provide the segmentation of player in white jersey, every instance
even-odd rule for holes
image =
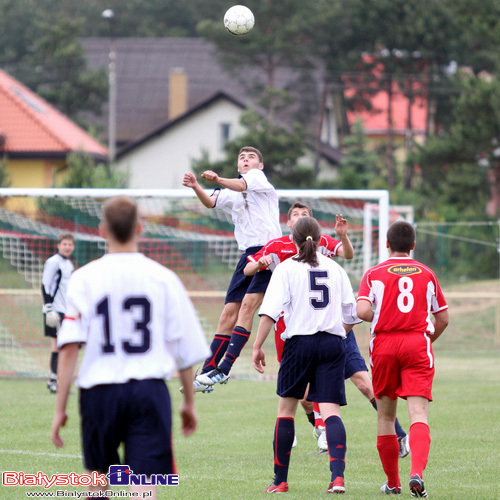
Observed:
[[[286,340],[278,376],[277,393],[280,397],[274,436],[274,481],[265,492],[288,492],[288,470],[294,434],[294,418],[299,400],[303,398],[309,383],[308,399],[318,402],[325,423],[330,461],[331,480],[327,492],[345,493],[344,479],[346,444],[346,432],[340,416],[340,406],[346,404],[344,381],[345,341],[346,335],[353,325],[360,322],[355,313],[355,299],[347,273],[337,263],[318,252],[321,229],[316,220],[310,217],[302,217],[293,225],[292,234],[298,250],[298,254],[278,265],[274,271],[259,312],[260,321],[252,357],[254,367],[262,374],[266,363],[262,346],[274,324],[284,310],[286,327]]]
[[[436,276],[430,268],[409,257],[415,246],[415,230],[407,221],[398,221],[391,225],[387,233],[387,242],[390,258],[368,270],[362,278],[358,295],[357,310],[359,317],[372,323],[371,328],[370,357],[374,391],[378,408],[378,424],[377,447],[387,480],[381,487],[381,491],[387,494],[401,494],[401,485],[398,467],[398,446],[394,424],[399,396],[407,401],[410,424],[410,441],[412,452],[409,487],[413,497],[428,497],[423,480],[423,472],[427,464],[431,440],[428,419],[429,403],[432,399],[432,384],[435,370],[432,344],[442,333],[448,325],[448,307]]]
[[[124,442],[126,463],[135,474],[144,475],[176,473],[171,443],[171,416],[170,397],[164,380],[177,369],[183,384],[191,385],[194,377],[192,366],[207,357],[209,350],[194,308],[181,281],[173,272],[138,252],[138,237],[141,231],[136,203],[126,197],[116,197],[106,203],[100,233],[108,242],[108,253],[73,273],[68,286],[66,314],[58,338],[60,353],[59,388],[51,435],[54,444],[59,447],[64,445],[59,433],[67,418],[66,411],[67,400],[77,361],[80,342],[87,344],[77,379],[79,389],[84,463],[86,470],[106,473],[111,465],[125,463],[118,456],[118,446]],[[186,391],[180,412],[183,433],[188,436],[195,431],[197,420],[192,391]],[[156,496],[156,486],[146,486],[153,492]]]
[[[235,270],[227,291],[224,308],[220,316],[216,332],[211,344],[211,356],[206,359],[200,372],[194,383],[194,390],[204,392],[212,390],[215,383],[226,383],[229,378],[229,372],[249,338],[251,324],[245,328],[235,328],[236,323],[242,304],[254,311],[258,308],[262,299],[262,294],[266,289],[271,275],[271,271],[265,271],[254,276],[245,276],[243,270],[247,262],[247,256],[254,254],[267,242],[282,235],[279,220],[279,203],[276,191],[263,172],[264,166],[262,154],[258,149],[248,146],[241,149],[238,156],[238,170],[240,177],[233,179],[220,178],[214,171],[206,171],[201,175],[204,179],[218,184],[226,189],[216,189],[210,197],[198,183],[194,174],[189,173],[184,176],[183,185],[192,188],[205,207],[222,209],[230,215],[235,226],[234,232],[239,249],[243,252]]]
[[[44,335],[51,339],[50,370],[50,375],[46,385],[49,391],[53,393],[57,392],[57,368],[58,360],[57,333],[66,309],[66,297],[67,285],[70,277],[74,270],[74,265],[70,259],[75,247],[75,243],[74,236],[70,233],[62,233],[58,238],[57,249],[57,253],[46,260],[43,269],[41,286],[43,302],[42,310],[44,317]]]

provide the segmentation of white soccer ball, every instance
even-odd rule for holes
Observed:
[[[225,12],[224,19],[224,26],[229,32],[235,35],[243,35],[248,33],[253,28],[255,21],[253,13],[248,7],[241,5],[234,5]]]

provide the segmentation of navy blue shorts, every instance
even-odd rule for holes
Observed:
[[[80,406],[83,454],[85,468],[107,474],[110,465],[127,464],[134,474],[174,474],[175,470],[171,439],[171,405],[169,392],[164,381],[155,379],[133,380],[123,384],[108,384],[80,390]],[[125,455],[121,461],[118,453],[118,446],[124,442]]]
[[[45,322],[46,315],[44,313],[43,317],[44,327],[44,336],[53,338],[57,338],[57,334],[58,330],[55,328],[47,326]],[[63,321],[65,314],[63,313],[58,312],[60,319],[61,323]]]
[[[319,332],[313,335],[298,335],[286,340],[283,352],[283,356],[278,375],[277,394],[282,397],[292,397],[298,399],[303,399],[308,382],[310,385],[307,400],[322,403],[336,403],[340,405],[346,405],[344,378],[345,348],[345,341],[341,337],[324,332]]]
[[[234,272],[226,294],[225,303],[230,303],[242,301],[246,293],[256,293],[265,292],[271,278],[272,272],[268,270],[259,271],[254,276],[246,276],[243,271],[248,261],[246,257],[257,253],[263,246],[249,247],[242,255]]]
[[[361,354],[358,346],[356,340],[353,330],[351,329],[348,333],[345,342],[346,348],[345,371],[344,378],[349,379],[353,375],[358,372],[363,371],[368,371],[365,360]]]

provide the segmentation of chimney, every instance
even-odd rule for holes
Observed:
[[[169,79],[169,120],[173,119],[181,115],[187,111],[187,76],[182,68],[175,68],[170,72]]]

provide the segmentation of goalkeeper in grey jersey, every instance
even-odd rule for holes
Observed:
[[[71,275],[74,270],[74,266],[70,259],[75,247],[74,236],[70,233],[63,233],[58,237],[57,253],[49,258],[44,265],[41,285],[43,300],[44,327],[45,335],[51,338],[50,375],[47,385],[49,391],[53,393],[57,392],[57,364],[58,358],[57,337],[57,333],[66,309],[66,294],[67,284]]]

